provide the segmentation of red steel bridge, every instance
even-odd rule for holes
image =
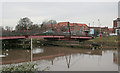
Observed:
[[[61,32],[57,33],[59,32],[55,32],[51,31],[53,32],[48,32],[44,31],[41,29],[42,30],[38,29],[34,29],[36,30],[28,31],[11,31],[13,32],[9,31],[2,31],[2,37],[0,37],[0,40],[7,40],[11,39],[9,40],[15,39],[19,39],[34,38],[41,38],[49,40],[81,40],[79,41],[83,40],[87,40],[92,39],[92,36],[87,33],[89,32],[84,32],[88,34],[75,34],[75,35],[71,33],[70,28],[69,30],[69,34],[68,32],[66,33]]]
[[[32,38],[42,38],[50,40],[77,40],[75,39],[84,40],[88,40],[93,38],[90,36],[72,36],[58,35],[35,35],[33,36],[6,36],[0,37],[0,40],[3,40],[7,39],[5,40],[10,39],[19,39]]]
[[[50,42],[54,41],[52,42],[57,41],[68,41],[66,40],[70,41],[69,40],[73,41],[77,41],[81,42],[87,40],[92,39],[92,36],[88,35],[77,35],[65,34],[57,33],[53,34],[49,33],[51,34],[47,34],[39,33],[35,34],[35,32],[29,32],[31,33],[27,32],[26,33],[24,32],[14,32],[8,33],[10,32],[4,32],[3,34],[2,32],[2,37],[0,37],[0,42],[2,39],[2,48],[11,48],[9,47],[15,48],[19,48],[17,47],[22,48],[30,48],[30,43],[29,45],[30,41],[25,39],[35,38],[39,38],[49,41]],[[47,43],[45,42],[47,41],[43,42],[45,45],[49,43]]]

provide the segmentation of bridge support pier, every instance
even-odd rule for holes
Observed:
[[[21,48],[22,49],[23,48],[27,49],[30,48],[30,44],[28,40],[26,39],[4,39],[6,40],[2,40],[2,49],[8,49]]]

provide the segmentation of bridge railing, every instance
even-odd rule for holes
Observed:
[[[83,34],[77,33],[78,34],[70,33],[72,34],[68,33],[58,32],[60,33],[56,32],[52,33],[54,32],[48,33],[44,33],[43,31],[39,30],[37,31],[3,31],[2,34],[3,37],[8,36],[24,36],[37,35],[54,35],[52,36],[57,35],[71,36],[92,36],[89,34]]]
[[[37,35],[47,35],[45,36],[49,35],[58,36],[56,35],[68,36],[93,36],[89,34],[88,35],[84,34],[74,34],[62,33],[40,33],[38,34],[34,34]]]

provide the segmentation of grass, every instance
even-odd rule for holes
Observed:
[[[64,42],[63,41],[61,42],[63,43],[65,44],[62,44],[61,44],[61,43],[60,41],[59,45],[60,43],[61,45],[59,46],[66,47],[79,48],[84,49],[88,49],[92,48],[91,44],[94,42],[96,42],[98,44],[102,44],[102,48],[105,49],[112,49],[117,48],[118,44],[118,36],[110,36],[106,37],[99,37],[89,40],[88,40],[81,42],[77,45],[72,45],[68,42],[64,41]],[[65,45],[68,44],[69,43],[69,45]],[[71,42],[74,43],[76,42]]]
[[[97,44],[102,44],[103,48],[106,48],[104,49],[109,48],[116,48],[118,45],[118,36],[110,36],[106,37],[99,37],[89,40],[84,41],[79,43],[78,41],[47,41],[43,39],[33,39],[33,42],[34,46],[38,46],[38,45],[42,46],[42,44],[47,44],[44,46],[48,46],[46,45],[51,46],[49,45],[54,46],[66,47],[79,48],[83,49],[82,48],[84,49],[89,49],[93,47],[89,46],[94,42],[99,43]],[[70,45],[72,44],[79,44],[77,45]]]
[[[35,67],[38,65],[36,63],[32,63],[28,62],[29,63],[24,63],[15,65],[15,64],[6,65],[2,67],[2,73],[35,73],[35,71],[40,71],[40,73],[44,73],[44,71],[49,70],[49,67],[44,68],[46,69],[40,70],[39,67]]]
[[[39,69],[34,67],[38,64],[25,63],[27,64],[20,64],[16,65],[10,64],[9,66],[7,65],[2,67],[2,71],[5,72],[3,71],[8,71],[12,72],[17,71],[35,71]]]
[[[89,41],[98,42],[110,42],[117,43],[118,41],[118,37],[116,36],[110,36],[106,37],[98,37],[92,40]]]
[[[92,40],[88,40],[92,42],[103,43],[103,45],[110,46],[117,46],[118,42],[118,37],[116,36],[111,36],[107,37],[98,37]]]
[[[104,49],[109,48],[116,48],[118,45],[118,36],[110,36],[106,37],[98,37],[94,39],[90,40],[84,42],[84,44],[90,44],[94,42],[99,43],[97,44],[102,44],[103,48],[106,48]]]

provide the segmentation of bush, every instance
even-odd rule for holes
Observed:
[[[2,67],[2,71],[8,71],[12,72],[17,71],[37,71],[39,69],[34,67],[38,64],[25,63],[27,64],[20,64],[16,65],[10,64],[9,66],[7,65]]]

